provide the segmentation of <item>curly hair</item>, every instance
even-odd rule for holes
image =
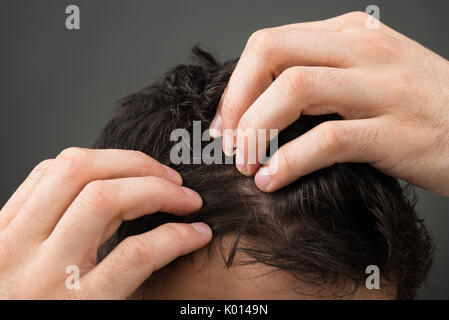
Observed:
[[[235,66],[236,59],[221,64],[209,53],[199,48],[193,47],[194,58],[191,63],[177,66],[170,71],[157,83],[125,98],[121,101],[114,117],[107,125],[95,145],[96,148],[115,148],[139,150],[181,172],[185,185],[199,192],[205,202],[202,209],[187,217],[176,217],[160,213],[125,222],[114,235],[99,251],[99,261],[126,237],[147,231],[165,222],[187,222],[202,221],[211,226],[214,235],[213,244],[222,250],[221,242],[225,235],[235,235],[233,248],[222,254],[228,267],[233,265],[236,252],[244,252],[250,259],[245,263],[261,263],[289,273],[301,280],[321,287],[339,283],[341,279],[348,280],[353,290],[367,279],[366,268],[369,264],[378,266],[384,279],[395,285],[397,299],[413,299],[427,276],[432,263],[434,245],[424,224],[414,210],[416,200],[409,187],[402,187],[397,180],[380,172],[368,164],[358,163],[336,164],[303,177],[275,193],[263,193],[257,189],[252,179],[239,174],[233,164],[185,164],[173,165],[170,161],[170,151],[175,142],[170,141],[170,133],[177,128],[185,128],[191,133],[194,119],[202,121],[202,128],[207,130],[214,115],[220,98]],[[278,135],[280,146],[304,133],[320,123],[332,119],[340,119],[338,115],[303,116]]]

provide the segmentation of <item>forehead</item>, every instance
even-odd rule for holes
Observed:
[[[239,265],[246,260],[244,254],[236,253],[235,264],[228,269],[225,264],[225,260],[222,256],[221,251],[215,248],[209,254],[208,248],[204,248],[194,254],[191,259],[182,259],[173,266],[167,267],[153,274],[138,291],[135,298],[156,299],[294,299],[296,295],[295,290],[295,282],[292,276],[285,272],[276,270],[266,265],[258,263],[247,265]],[[222,251],[227,253],[227,247]]]
[[[209,254],[207,247],[200,250],[193,255],[191,259],[182,259],[174,265],[162,269],[156,272],[141,286],[133,297],[135,299],[248,299],[343,299],[378,299],[395,298],[391,293],[380,290],[367,290],[362,286],[354,292],[353,287],[345,288],[334,284],[332,288],[323,289],[300,281],[287,272],[275,269],[264,264],[258,263],[247,265],[240,265],[249,259],[244,254],[239,252],[235,258],[235,263],[232,267],[227,268],[222,254],[228,251],[233,242],[233,238],[225,238],[223,242],[223,251],[213,247]]]

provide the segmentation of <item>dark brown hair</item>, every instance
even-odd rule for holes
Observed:
[[[109,122],[95,146],[99,148],[116,148],[140,150],[160,161],[173,167],[181,173],[185,185],[199,192],[204,201],[203,209],[185,218],[178,218],[161,213],[146,216],[123,224],[113,237],[101,249],[98,256],[100,260],[121,241],[128,236],[147,231],[165,222],[174,221],[203,221],[212,227],[214,234],[214,244],[219,244],[224,235],[235,234],[234,246],[224,256],[229,267],[233,265],[233,259],[237,250],[246,253],[253,262],[262,263],[288,272],[302,280],[320,286],[336,283],[342,279],[348,279],[356,286],[367,278],[365,271],[368,265],[377,265],[385,279],[397,286],[397,298],[402,299],[415,298],[417,290],[426,278],[432,262],[433,244],[426,228],[414,211],[414,201],[410,200],[397,180],[382,173],[367,164],[338,164],[303,177],[286,187],[272,194],[263,193],[256,188],[252,179],[239,174],[233,165],[217,164],[183,164],[174,166],[170,161],[170,150],[176,142],[170,142],[170,133],[177,128],[184,128],[191,132],[193,120],[202,120],[202,130],[206,130],[215,113],[218,102],[235,66],[236,60],[221,64],[210,54],[196,47],[192,50],[195,57],[191,64],[179,65],[165,75],[161,81],[122,100],[114,118]],[[323,116],[304,116],[279,134],[279,145],[286,143],[320,123],[330,119],[338,119],[337,115]]]

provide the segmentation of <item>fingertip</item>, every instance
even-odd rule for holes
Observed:
[[[210,227],[206,224],[202,222],[194,222],[196,223],[191,223],[190,226],[194,228],[197,232],[209,239],[212,238],[212,231]]]
[[[216,139],[221,137],[222,136],[221,131],[220,131],[216,129],[211,127],[209,130],[209,134],[212,139]]]
[[[262,191],[265,192],[271,192],[275,190],[272,190],[272,176],[268,168],[266,167],[261,167],[257,172],[254,179],[255,179],[255,183],[258,188]]]
[[[242,174],[245,175],[247,175],[247,169],[243,155],[240,148],[236,148],[235,150],[236,154],[235,161],[237,170]]]
[[[203,203],[203,201],[200,195],[195,191],[189,188],[185,187],[181,187],[184,192],[188,197],[192,199],[196,202],[197,202],[199,208],[201,208]]]
[[[223,151],[226,156],[231,157],[236,154],[236,151],[234,147],[234,133],[232,129],[225,129],[223,133],[223,142],[222,140],[223,147]]]
[[[179,185],[182,185],[183,181],[181,175],[175,170],[168,166],[164,165],[163,164],[164,170],[165,168],[167,178],[171,181]]]
[[[210,137],[214,138],[214,139],[222,136],[223,125],[222,118],[219,112],[217,112],[214,118],[211,123],[209,130],[209,133]]]

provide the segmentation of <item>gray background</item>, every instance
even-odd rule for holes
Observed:
[[[170,67],[186,60],[191,46],[200,43],[213,50],[223,59],[238,56],[250,34],[259,28],[331,17],[355,10],[364,10],[369,3],[380,6],[382,21],[447,58],[449,54],[448,28],[449,1],[361,1],[247,1],[124,1],[41,0],[37,1],[1,0],[0,5],[0,128],[1,164],[0,204],[3,204],[32,167],[43,159],[56,156],[61,149],[70,146],[90,146],[110,117],[116,101],[125,95],[140,89],[155,80]],[[420,197],[418,208],[437,244],[436,260],[428,285],[420,291],[420,298],[449,299],[449,231],[449,199],[423,190],[417,190]],[[81,12],[81,31],[69,31],[65,29],[65,7],[70,4],[79,5]]]

